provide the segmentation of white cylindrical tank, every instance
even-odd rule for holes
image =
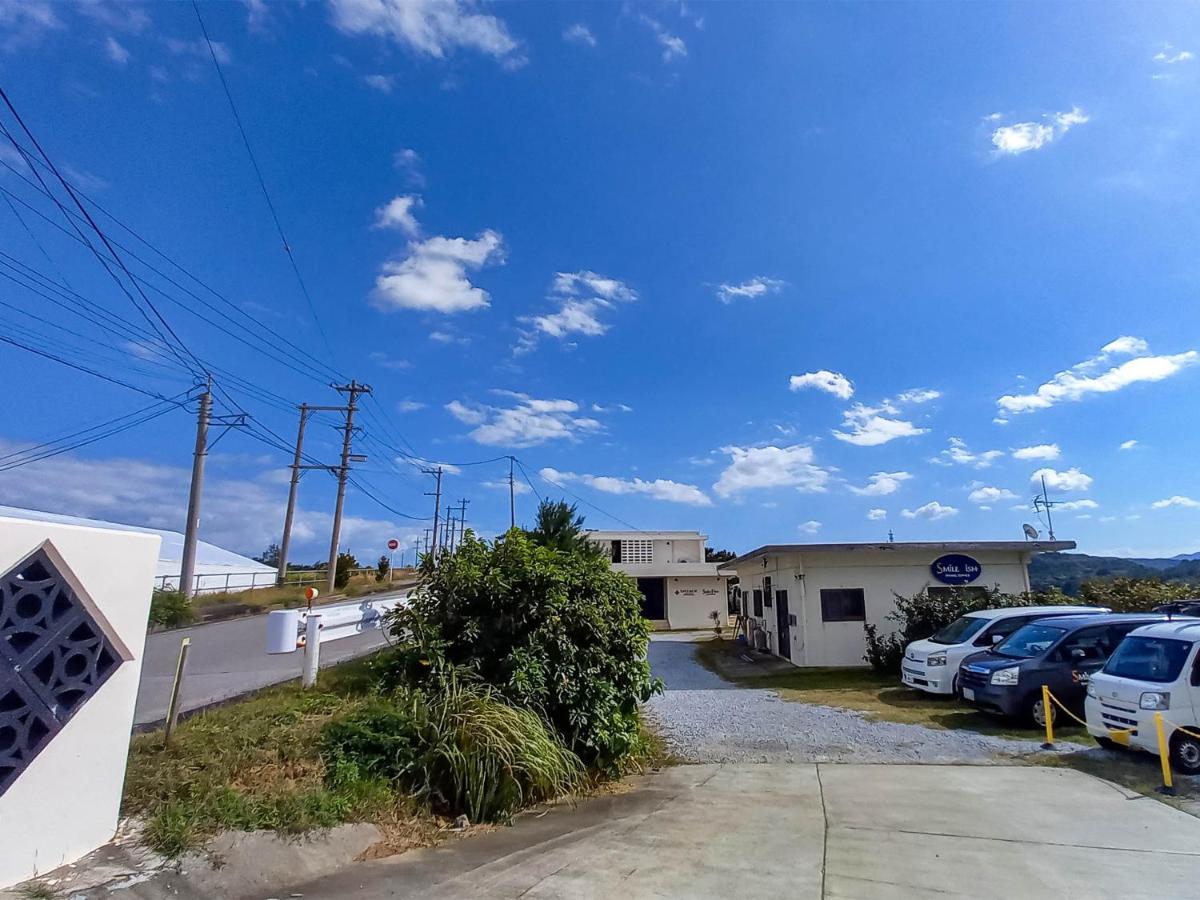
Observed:
[[[298,641],[302,611],[297,609],[277,610],[269,612],[267,618],[267,653],[271,654],[292,653],[298,648]]]

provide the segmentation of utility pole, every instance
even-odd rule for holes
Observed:
[[[510,470],[508,479],[510,496],[510,530],[515,527],[515,491],[514,468],[514,457],[509,456]]]
[[[309,409],[307,404],[302,403],[299,407],[300,413],[299,425],[294,455],[287,507],[280,547],[278,563],[277,585],[283,586],[286,581],[287,565],[291,534],[297,498],[299,481],[301,476],[302,446]]]
[[[353,432],[353,419],[357,406],[358,396],[363,393],[370,394],[372,390],[370,386],[361,384],[352,379],[349,385],[332,385],[336,391],[350,395],[346,409],[342,452],[339,466],[337,470],[338,484],[331,539],[327,587],[331,594],[335,588],[336,568],[341,524],[349,465],[351,461],[351,448]]]
[[[470,501],[465,498],[460,498],[460,514],[458,518],[459,532],[459,544],[461,545],[462,541],[465,537],[465,514],[467,505]]]
[[[195,594],[195,564],[205,463],[208,450],[208,434],[212,405],[212,380],[209,374],[199,399],[199,405],[195,446],[180,576],[180,589],[188,599]]]
[[[454,507],[449,505],[446,508],[446,515],[443,546],[453,553],[455,544],[456,528],[454,521],[453,514]]]
[[[430,550],[430,537],[432,529],[426,528],[424,531],[424,551],[427,555]]]
[[[416,568],[420,561],[419,557],[421,544],[420,539],[415,539],[413,543],[414,545],[413,567]]]
[[[436,479],[436,488],[434,493],[425,492],[424,496],[433,496],[435,500],[431,547],[433,553],[436,554],[438,547],[441,486],[443,471],[441,465],[434,468],[423,468],[421,471],[425,474],[433,475]]]

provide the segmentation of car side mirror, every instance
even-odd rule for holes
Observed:
[[[1003,641],[1005,636],[1000,634],[994,634],[990,636],[990,642],[992,646],[996,646]]]
[[[1086,655],[1083,649],[1078,647],[1070,649],[1070,656],[1074,659],[1084,659]]]

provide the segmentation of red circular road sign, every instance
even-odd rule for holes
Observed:
[[[395,539],[390,539],[387,543],[388,549],[393,551],[399,548],[399,541]]]

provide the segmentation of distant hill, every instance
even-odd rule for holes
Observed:
[[[1194,583],[1200,584],[1200,554],[1182,554],[1173,558],[1136,558],[1100,557],[1077,553],[1047,553],[1034,556],[1029,565],[1030,582],[1034,590],[1056,587],[1069,594],[1076,594],[1081,583],[1091,580],[1105,580],[1118,577],[1141,578],[1158,578],[1164,581]]]

